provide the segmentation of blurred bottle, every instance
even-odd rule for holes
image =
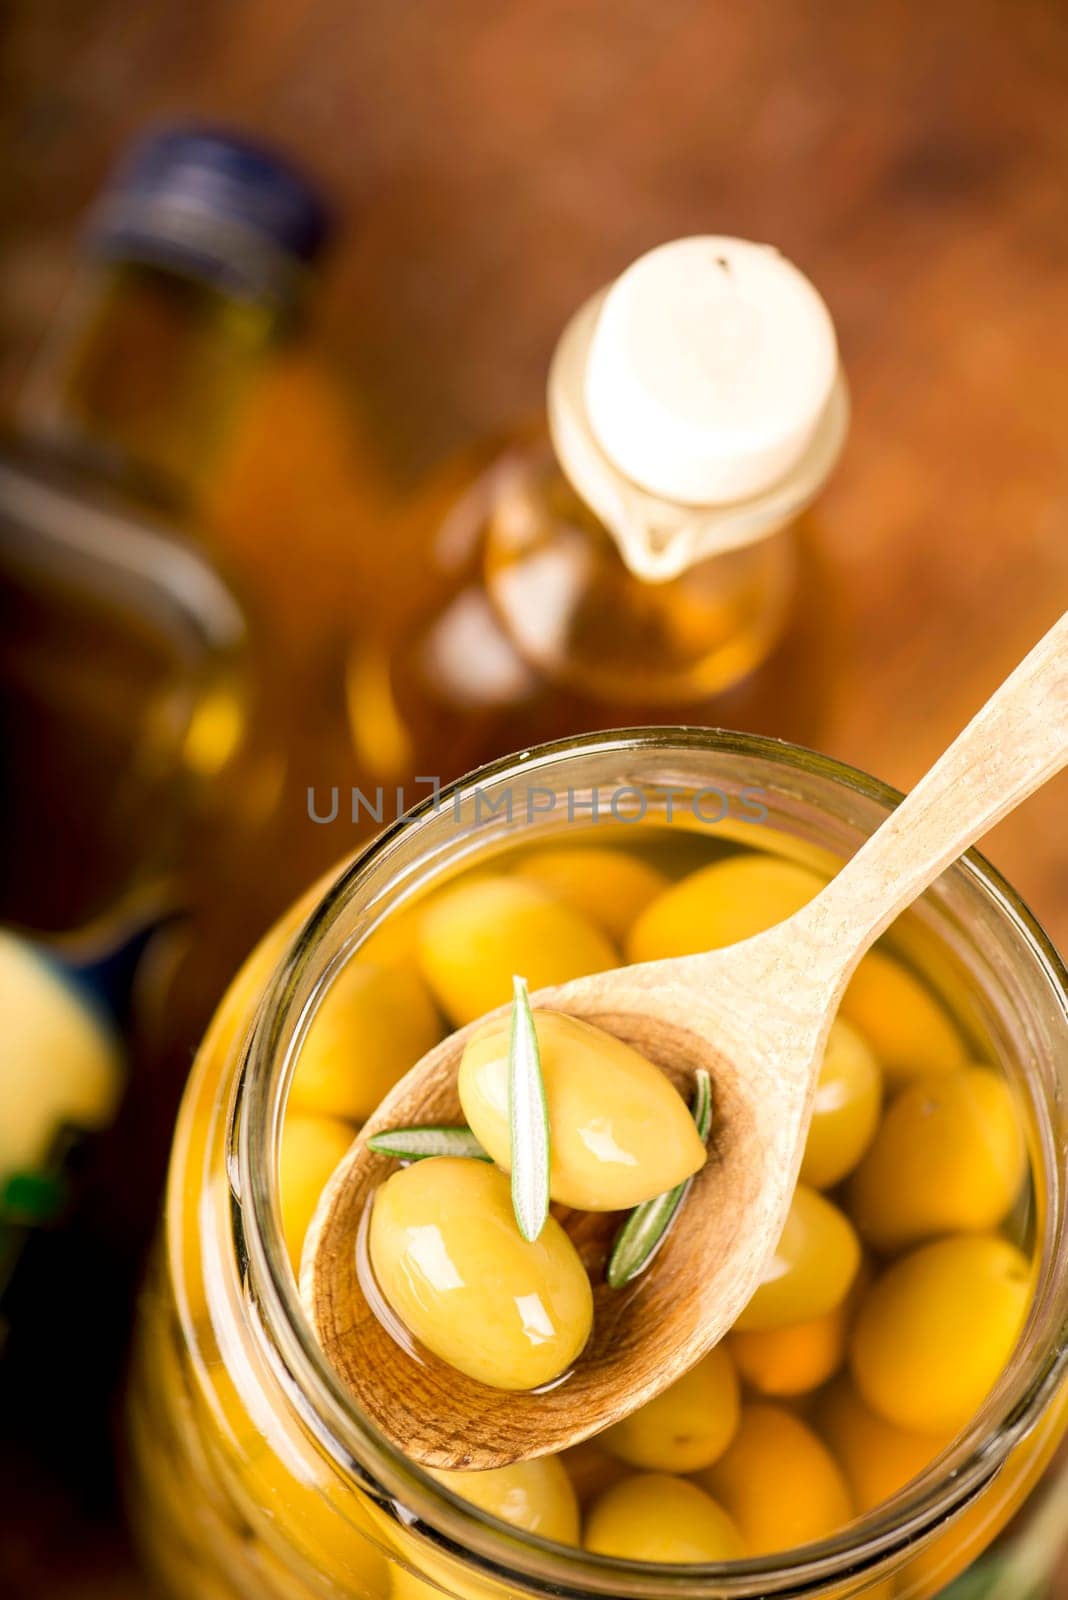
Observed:
[[[81,926],[190,867],[190,832],[222,825],[233,838],[262,823],[276,801],[284,756],[270,707],[272,664],[234,597],[221,553],[206,542],[197,520],[222,449],[266,361],[298,312],[309,271],[329,231],[324,205],[307,182],[272,154],[223,132],[180,127],[145,139],[125,159],[90,216],[78,278],[19,405],[15,430],[0,453],[0,920],[47,932]]]
[[[275,155],[232,135],[198,127],[159,132],[130,151],[90,215],[76,279],[0,447],[0,926],[0,1003],[9,1022],[0,1042],[0,1291],[33,1227],[64,1219],[77,1172],[85,1175],[75,1230],[49,1245],[115,1268],[109,1295],[122,1306],[125,1273],[144,1243],[176,1103],[195,1042],[223,987],[262,923],[254,890],[274,849],[287,747],[275,689],[286,673],[246,606],[203,511],[225,446],[277,349],[293,327],[329,224],[318,193]]]
[[[384,630],[361,637],[350,656],[347,680],[351,733],[364,771],[380,786],[408,782],[416,775],[446,778],[529,742],[607,727],[666,722],[727,725],[807,740],[814,736],[824,697],[826,581],[804,512],[830,473],[846,435],[848,406],[831,318],[813,286],[774,250],[727,237],[678,240],[646,255],[578,312],[559,342],[548,381],[548,426],[519,432],[449,469],[412,508],[396,539],[429,595],[400,636]]]

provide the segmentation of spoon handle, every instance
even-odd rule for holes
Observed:
[[[840,963],[843,983],[860,957],[893,920],[953,862],[1010,811],[1068,763],[1068,615],[1067,611],[1023,660],[909,794],[832,881],[794,920]]]

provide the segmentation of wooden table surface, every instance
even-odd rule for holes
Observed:
[[[551,344],[571,309],[646,246],[681,233],[718,230],[777,242],[822,288],[836,318],[856,411],[848,453],[822,504],[823,538],[833,564],[840,664],[826,748],[906,787],[1026,647],[1068,605],[1068,116],[1068,9],[1046,0],[745,0],[233,0],[141,0],[9,0],[0,115],[0,386],[9,397],[64,284],[76,219],[123,141],[149,119],[198,112],[278,139],[327,184],[344,212],[345,232],[328,272],[313,331],[346,388],[351,474],[370,497],[402,491],[454,447],[538,405]],[[0,1455],[0,1534],[19,1598],[134,1597],[143,1593],[101,1504],[66,1503],[54,1488],[47,1450],[32,1466],[10,1450]],[[999,830],[988,850],[1063,943],[1068,943],[1068,788],[1062,779]]]

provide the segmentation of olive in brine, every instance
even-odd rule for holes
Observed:
[[[532,1390],[566,1372],[585,1346],[592,1326],[592,1289],[577,1252],[559,1224],[549,1216],[537,1241],[527,1243],[516,1228],[508,1177],[485,1162],[437,1156],[394,1173],[375,1194],[369,1240],[371,1267],[383,1296],[411,1333],[428,1349],[467,1376],[493,1387],[509,1390]]]

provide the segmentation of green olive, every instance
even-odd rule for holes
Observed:
[[[508,1177],[485,1162],[448,1157],[423,1160],[393,1174],[375,1194],[369,1240],[371,1264],[380,1290],[403,1323],[426,1348],[471,1378],[506,1391],[535,1389],[567,1370],[585,1346],[592,1326],[592,1289],[577,1252],[556,1220],[549,1216],[537,1242],[524,1241],[515,1224]]]
[[[731,945],[768,929],[796,912],[819,892],[826,880],[800,863],[770,855],[746,852],[706,865],[675,882],[645,908],[632,927],[627,945],[628,960],[636,962],[686,955]]]
[[[352,1144],[354,1133],[350,1126],[332,1117],[291,1113],[286,1118],[283,1129],[279,1165],[280,1198],[284,1234],[294,1273],[299,1276],[301,1258],[305,1236],[326,1183]]]
[[[853,1512],[848,1487],[839,1465],[813,1430],[786,1407],[760,1402],[745,1405],[736,1435],[724,1456],[700,1474],[700,1480],[731,1514],[751,1554],[770,1554],[832,1535],[852,1519]]]
[[[557,1456],[543,1456],[516,1462],[501,1468],[479,1471],[434,1471],[432,1475],[459,1496],[494,1516],[524,1530],[560,1543],[577,1544],[579,1539],[579,1511],[576,1493],[566,1469]]]
[[[577,911],[531,880],[483,875],[464,880],[434,896],[422,914],[419,927],[419,954],[423,974],[448,1017],[459,1026],[476,1020],[511,999],[513,974],[523,974],[532,991],[616,966],[619,955],[600,929]]]
[[[546,847],[525,853],[517,868],[518,874],[538,884],[580,913],[617,943],[622,943],[631,925],[648,904],[669,888],[669,881],[662,872],[640,857],[618,848],[567,845],[562,847]]]
[[[623,1041],[583,1021],[552,1011],[535,1011],[534,1016],[549,1117],[551,1149],[550,1192],[554,1200],[577,1209],[600,1212],[629,1208],[673,1188],[704,1165],[707,1154],[685,1102],[662,1072]],[[486,1023],[466,1044],[459,1072],[459,1094],[466,1120],[485,1149],[506,1171],[512,1162],[509,1111],[509,1020]]]
[[[1020,1116],[1007,1082],[988,1067],[971,1066],[920,1078],[901,1091],[885,1113],[871,1146],[850,1181],[849,1196],[853,1218],[863,1237],[878,1251],[892,1254],[930,1237],[997,1228],[1013,1205],[1026,1179],[1027,1151]]]
[[[290,1105],[302,1111],[338,1116],[357,1122],[365,1120],[395,1083],[441,1038],[441,1020],[425,984],[414,968],[354,960],[348,963],[330,986],[301,1046],[290,1094]]]
[[[800,1182],[795,1190],[786,1225],[757,1290],[734,1324],[740,1331],[773,1329],[824,1315],[841,1304],[852,1285],[861,1264],[861,1248],[853,1226],[843,1212],[810,1186]]]
[[[821,1068],[801,1170],[801,1179],[820,1190],[834,1186],[857,1165],[875,1135],[882,1098],[882,1076],[874,1054],[860,1034],[840,1018],[832,1024]]]
[[[730,1517],[708,1493],[685,1479],[660,1473],[633,1475],[608,1489],[594,1504],[586,1521],[585,1544],[590,1551],[617,1558],[665,1563],[685,1563],[730,1561],[745,1554],[742,1538]]]
[[[604,1449],[633,1466],[660,1472],[688,1473],[710,1465],[726,1450],[737,1428],[740,1412],[739,1385],[734,1363],[725,1345],[720,1344],[667,1389],[604,1431],[597,1440]]]
[[[850,1359],[855,1387],[870,1409],[899,1428],[919,1433],[947,1434],[964,1427],[976,1413],[1008,1361],[1026,1317],[1033,1290],[1031,1262],[1015,1245],[993,1233],[951,1236],[925,1245],[894,1261],[864,1296],[851,1337]]]

